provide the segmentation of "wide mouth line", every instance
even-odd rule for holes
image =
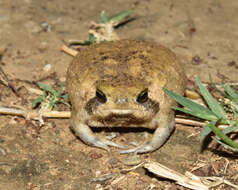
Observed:
[[[104,109],[100,110],[97,111],[99,111],[98,114],[105,117],[108,116],[113,116],[124,117],[128,117],[130,115],[131,117],[136,115],[138,114],[136,109]]]
[[[135,109],[105,109],[105,112],[107,112],[115,114],[131,114],[137,110]]]
[[[136,111],[138,109],[123,109],[119,108],[116,108],[112,109],[105,109],[103,110],[110,111]]]

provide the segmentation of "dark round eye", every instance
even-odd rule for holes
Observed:
[[[136,101],[139,103],[143,103],[147,101],[148,99],[148,89],[146,89],[142,91],[137,97]]]
[[[101,91],[97,89],[96,92],[96,96],[98,100],[102,103],[106,103],[107,99],[105,94]]]

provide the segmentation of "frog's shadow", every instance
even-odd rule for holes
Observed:
[[[93,133],[96,135],[100,133],[104,133],[104,135],[108,136],[110,136],[110,133],[119,133],[120,135],[133,133],[136,137],[138,133],[139,134],[148,133],[152,136],[155,131],[155,129],[151,129],[143,127],[90,127]],[[169,135],[167,138],[167,140],[174,134],[175,130],[173,130]],[[72,133],[80,140],[81,140],[75,133],[71,127],[70,128]],[[166,142],[166,141],[161,145],[162,147]],[[108,132],[108,135],[107,134]]]
[[[92,132],[96,134],[104,132],[107,133],[118,133],[123,134],[134,133],[138,133],[136,134],[146,132],[150,134],[153,134],[155,131],[155,129],[151,129],[144,127],[140,127],[134,126],[136,127],[91,127],[89,128],[93,131]],[[70,131],[74,134],[75,134],[74,130],[70,127]],[[174,130],[170,133],[169,137],[173,134],[175,130]]]
[[[147,132],[152,134],[153,132],[154,134],[155,129],[151,129],[143,127],[91,127],[91,128],[94,133],[107,132],[105,133],[115,132],[122,133],[120,134],[127,133],[138,133]]]

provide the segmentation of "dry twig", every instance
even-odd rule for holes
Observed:
[[[0,114],[12,115],[21,116],[28,120],[35,120],[40,121],[43,125],[43,118],[69,118],[71,114],[69,111],[47,111],[39,113],[38,111],[32,110],[25,110],[13,108],[0,107]]]
[[[208,190],[209,188],[217,186],[223,183],[233,187],[238,188],[238,186],[235,185],[226,180],[221,177],[200,177],[196,176],[189,172],[186,172],[185,175],[183,175],[175,171],[170,169],[163,165],[156,162],[154,162],[150,161],[150,162],[144,164],[144,167],[150,171],[158,176],[176,181],[176,183],[187,188],[189,188],[195,190]]]
[[[16,89],[5,73],[4,71],[0,66],[0,75],[1,79],[0,77],[0,82],[11,89],[14,94],[18,97],[20,97],[20,96]]]
[[[77,55],[78,51],[75,50],[66,46],[67,45],[63,45],[61,49],[62,51],[74,57],[75,56]]]
[[[195,126],[203,127],[207,124],[205,122],[201,122],[189,119],[183,118],[175,118],[176,125],[177,124],[182,124],[186,125]]]

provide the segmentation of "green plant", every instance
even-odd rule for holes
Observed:
[[[114,16],[107,16],[109,15],[105,12],[107,11],[102,11],[101,13],[101,17],[99,21],[99,23],[107,24],[111,23],[112,25],[116,25],[122,21],[124,19],[129,16],[132,12],[132,10],[125,10],[127,11],[123,11],[113,15]]]
[[[43,90],[43,94],[34,100],[33,99],[32,106],[33,108],[38,107],[36,106],[40,105],[42,109],[43,108],[51,110],[52,110],[55,106],[56,108],[58,103],[62,103],[68,106],[70,106],[68,102],[69,102],[69,100],[68,95],[63,92],[64,85],[65,84],[61,83],[59,88],[60,89],[56,90],[50,86],[46,84],[42,83],[39,82],[38,84]]]
[[[202,134],[201,132],[200,140],[203,141],[207,135],[212,132],[216,135],[213,139],[217,142],[230,149],[234,151],[238,151],[238,144],[233,141],[232,139],[227,136],[227,134],[236,131],[238,128],[238,119],[232,119],[228,118],[227,113],[224,108],[222,102],[220,105],[217,101],[209,92],[205,86],[201,82],[196,76],[195,81],[199,88],[202,95],[208,106],[208,108],[205,107],[188,99],[177,94],[164,88],[165,93],[173,98],[180,104],[185,107],[183,108],[177,107],[173,107],[173,109],[178,110],[187,114],[189,114],[198,118],[206,121],[207,123],[203,129]],[[235,117],[237,118],[238,112],[238,93],[232,90],[232,88],[228,85],[223,85],[224,92],[221,91],[222,95],[230,101],[231,105],[231,109]],[[221,125],[221,124],[229,126],[222,131],[216,126]]]
[[[98,22],[98,24],[101,24],[105,26],[104,30],[106,27],[108,31],[112,32],[114,27],[121,23],[125,18],[129,17],[132,12],[132,10],[127,10],[118,13],[112,16],[108,16],[108,15],[105,10],[101,12],[100,18]],[[97,42],[97,38],[96,37],[93,33],[89,33],[89,35],[88,39],[83,41],[75,40],[71,40],[69,43],[69,45],[89,45],[93,44]],[[108,41],[104,39],[103,41]]]

